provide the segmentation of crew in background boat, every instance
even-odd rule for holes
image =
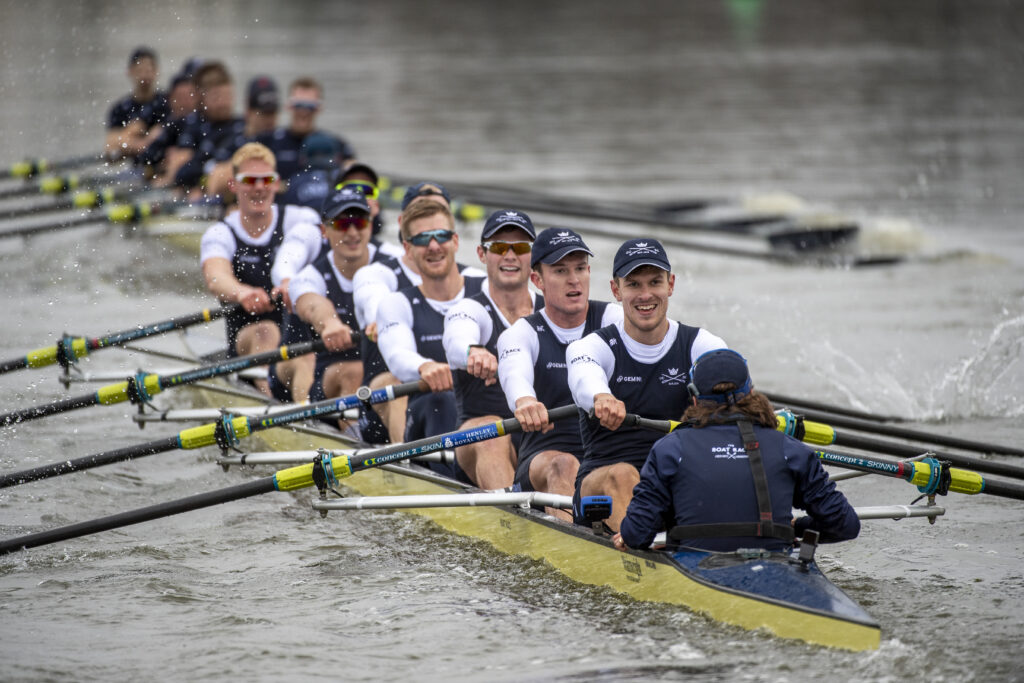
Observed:
[[[498,377],[497,339],[512,323],[544,306],[544,299],[529,290],[530,256],[536,232],[530,217],[524,212],[512,210],[497,210],[485,220],[477,253],[486,270],[487,280],[481,292],[465,298],[450,309],[445,317],[443,343],[448,364],[454,371],[454,384],[460,429],[466,429],[513,417]],[[513,484],[519,437],[508,435],[456,448],[456,461],[472,482],[482,489],[503,489]]]
[[[547,409],[571,403],[565,360],[567,345],[596,330],[623,321],[622,308],[617,304],[589,300],[591,251],[577,233],[565,228],[548,228],[538,234],[531,255],[531,280],[544,296],[544,308],[514,322],[497,340],[498,374],[508,405],[523,428],[514,481],[519,490],[545,492],[570,496],[574,493],[576,477],[583,449],[578,422],[572,420],[548,421]],[[571,521],[570,512],[548,507],[549,514]]]
[[[256,141],[266,134],[272,132],[276,128],[279,109],[279,97],[277,85],[271,77],[263,75],[251,78],[247,88],[246,109],[244,113],[244,126],[240,132],[221,141],[204,165],[201,187],[193,192],[192,198],[198,200],[203,196],[220,198],[225,204],[233,204],[234,199],[228,190],[228,181],[233,174],[230,159],[236,150],[246,143]]]
[[[279,173],[285,181],[301,170],[299,159],[299,152],[302,144],[306,137],[316,130],[316,119],[322,107],[323,88],[317,80],[307,75],[294,80],[289,86],[287,105],[290,112],[290,119],[288,127],[280,127],[261,136],[256,140],[271,148],[278,160]],[[342,163],[356,157],[355,150],[343,139],[334,135],[341,148],[340,159]]]
[[[193,73],[184,69],[172,77],[167,96],[170,113],[162,125],[159,135],[136,155],[136,163],[143,171],[146,177],[150,179],[161,174],[161,169],[169,148],[176,146],[180,136],[190,123],[199,117],[198,111],[199,98],[195,86]]]
[[[413,395],[408,402],[404,440],[409,441],[450,431],[456,427],[458,415],[453,390],[452,372],[446,361],[442,340],[445,314],[459,301],[480,291],[484,278],[462,276],[454,259],[459,244],[454,219],[446,205],[432,201],[414,201],[402,212],[401,229],[406,253],[414,263],[421,279],[419,286],[408,287],[384,296],[377,309],[378,342],[381,354],[390,372],[401,382],[422,380],[430,390]]]
[[[809,446],[776,430],[776,416],[768,399],[754,390],[744,357],[732,350],[720,349],[701,354],[689,372],[696,396],[682,418],[685,424],[655,443],[641,471],[640,479],[614,542],[617,547],[647,548],[658,531],[669,529],[669,541],[679,546],[718,551],[733,551],[739,548],[785,549],[808,528],[819,532],[821,543],[855,539],[861,526],[857,514],[831,480]],[[805,509],[809,514],[792,521],[792,508]]]
[[[280,342],[281,307],[275,303],[270,272],[276,251],[287,233],[300,223],[319,223],[319,214],[305,207],[275,205],[273,199],[280,185],[272,152],[260,143],[248,143],[239,149],[231,159],[235,173],[230,188],[237,196],[239,208],[207,229],[201,240],[200,257],[203,274],[208,290],[225,303],[240,303],[243,310],[226,318],[228,351],[232,355],[245,355],[274,349]],[[258,387],[269,394],[269,384],[260,380]]]
[[[606,524],[616,532],[639,478],[639,472],[657,436],[653,431],[632,427],[620,428],[627,412],[655,419],[677,419],[688,404],[688,368],[705,351],[726,347],[723,340],[701,328],[684,325],[667,317],[669,300],[673,292],[675,278],[663,246],[655,239],[633,239],[621,244],[614,259],[611,291],[623,308],[623,322],[604,327],[569,345],[567,350],[568,382],[574,401],[580,410],[580,429],[585,453],[576,479],[576,520],[582,522],[578,503],[581,496],[612,496],[613,510]]]
[[[321,131],[315,131],[304,138],[299,151],[299,162],[301,170],[287,180],[287,188],[279,197],[279,203],[302,205],[319,210],[328,196],[334,188],[333,180],[339,171],[341,148],[335,137]]]
[[[419,285],[422,281],[412,253],[403,249],[402,255],[389,264],[383,261],[370,264],[357,273],[354,280],[354,297],[357,321],[363,332],[361,347],[364,369],[363,384],[375,389],[397,383],[397,379],[387,368],[377,344],[377,313],[380,301],[391,292]],[[408,398],[402,398],[374,405],[372,412],[365,413],[360,425],[363,438],[373,443],[401,442],[405,431]],[[407,188],[401,204],[402,213],[398,218],[400,237],[405,234],[402,228],[403,215],[413,203],[421,201],[434,201],[450,210],[450,196],[446,188],[435,182],[422,182]],[[484,276],[481,270],[459,266],[459,271],[467,276]]]
[[[174,147],[168,150],[163,174],[154,180],[154,185],[159,186],[173,185],[187,190],[198,186],[206,169],[207,162],[211,161],[216,150],[244,133],[245,120],[235,115],[234,88],[230,74],[224,64],[218,61],[203,62],[196,72],[194,78],[200,102],[197,116],[191,119],[179,137]]]
[[[107,156],[113,159],[124,158],[134,158],[160,135],[164,122],[171,116],[166,94],[157,89],[157,54],[150,48],[141,45],[131,53],[128,62],[127,75],[132,84],[132,91],[123,98],[114,103],[109,112],[105,147]]]
[[[382,256],[380,250],[370,243],[370,208],[364,195],[353,188],[342,187],[325,200],[321,215],[321,226],[330,244],[330,250],[298,273],[289,286],[295,312],[301,320],[312,327],[314,333],[325,342],[328,352],[316,354],[314,376],[309,398],[314,401],[355,393],[362,382],[363,370],[358,347],[353,343],[352,332],[357,327],[352,296],[352,278],[359,269]],[[343,423],[343,430],[350,425]]]

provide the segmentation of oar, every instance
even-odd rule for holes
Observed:
[[[825,423],[796,419],[790,411],[777,411],[778,429],[805,442],[826,446],[834,444],[905,457],[914,457],[922,452],[922,447],[883,441],[840,432]],[[1024,467],[970,456],[924,448],[929,451],[933,457],[983,472],[1024,479]],[[1003,452],[997,448],[994,452]]]
[[[0,169],[0,179],[15,178],[27,179],[43,173],[54,172],[102,162],[106,160],[104,154],[89,154],[51,162],[42,158],[28,159],[18,162],[6,169]]]
[[[187,385],[203,380],[237,372],[248,368],[265,365],[327,350],[322,340],[317,340],[287,345],[268,351],[210,364],[192,370],[166,375],[140,373],[124,381],[105,386],[92,393],[30,407],[0,415],[0,427],[95,405],[111,405],[130,400],[133,404],[146,403],[153,396],[168,388]]]
[[[175,450],[189,450],[217,444],[224,448],[235,445],[240,439],[257,432],[303,420],[316,418],[342,412],[346,409],[358,407],[364,403],[376,404],[421,391],[421,382],[409,382],[404,384],[388,386],[372,391],[365,387],[355,394],[334,399],[329,399],[272,415],[254,417],[225,415],[221,421],[186,429],[173,436],[141,444],[64,461],[17,472],[0,475],[0,489],[78,471]]]
[[[65,366],[95,350],[112,346],[124,345],[129,342],[179,329],[183,329],[196,324],[213,321],[239,309],[240,304],[232,304],[216,309],[209,309],[143,326],[138,326],[96,338],[66,337],[55,345],[34,350],[23,356],[0,363],[0,374],[24,368],[38,369],[57,363]]]
[[[801,408],[800,411],[804,417],[832,423],[838,426],[909,440],[940,445],[993,455],[1006,455],[1024,457],[1024,449],[976,441],[876,423],[870,420],[851,418],[829,413]],[[837,431],[834,443],[858,447],[853,444],[838,439],[853,439],[849,434],[839,435]]]
[[[83,190],[75,193],[73,197],[54,201],[13,208],[5,211],[0,211],[0,220],[11,220],[28,216],[79,209],[86,210],[126,201],[139,191],[134,187],[123,188],[110,186],[94,190]],[[182,201],[171,198],[170,193],[164,192],[167,207],[182,205]]]
[[[926,458],[920,462],[908,461],[893,463],[882,460],[874,460],[855,455],[815,450],[815,455],[825,462],[839,466],[875,473],[901,477],[920,487],[928,486],[931,477],[935,477],[931,484],[938,484],[942,466],[933,458]],[[976,472],[954,468],[947,468],[951,479],[948,490],[971,495],[981,493],[1024,500],[1024,485],[986,479]],[[651,419],[628,413],[622,424],[669,433],[685,423],[677,421]],[[827,438],[827,425],[805,422],[805,433],[802,440],[817,444]],[[790,426],[784,416],[778,415],[778,430],[786,433]],[[943,458],[948,459],[944,453]]]
[[[81,175],[77,174],[43,176],[34,184],[25,184],[17,187],[7,188],[0,192],[0,199],[9,199],[41,195],[55,197],[76,190],[84,190],[115,180],[108,174]],[[126,186],[142,187],[141,183],[132,179],[119,181],[119,185]]]
[[[903,419],[893,416],[884,416],[825,403],[783,395],[776,392],[761,391],[772,403],[789,407],[797,407],[806,413],[807,409],[827,412],[831,415],[840,415],[875,422],[899,422]]]
[[[152,217],[162,215],[171,215],[183,210],[193,211],[197,209],[202,210],[201,214],[189,213],[189,218],[196,219],[209,216],[214,217],[220,208],[206,205],[195,205],[176,200],[151,202],[145,201],[112,204],[107,206],[103,210],[93,209],[83,215],[66,218],[49,223],[0,230],[0,238],[20,237],[107,221],[114,223],[134,223],[143,222]]]
[[[321,485],[331,486],[340,478],[346,477],[356,472],[411,458],[421,454],[477,442],[520,431],[520,424],[513,418],[491,424],[430,437],[413,442],[372,450],[356,456],[343,455],[336,458],[325,452],[316,462],[285,469],[270,476],[234,486],[51,530],[31,534],[0,542],[0,554],[54,543],[100,532],[275,491],[290,491],[317,485],[316,478],[322,478]],[[549,410],[549,419],[554,420],[577,416],[577,409],[573,404]]]

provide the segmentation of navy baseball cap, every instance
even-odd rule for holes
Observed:
[[[137,46],[131,53],[129,57],[128,64],[130,67],[145,58],[151,59],[154,63],[157,62],[157,56],[155,51],[151,48],[147,46]]]
[[[593,252],[589,249],[578,234],[571,229],[550,227],[540,232],[537,236],[532,248],[531,267],[536,267],[539,262],[550,265],[556,263],[571,253],[579,251],[594,257]]]
[[[367,164],[362,162],[354,162],[344,168],[338,178],[338,183],[344,182],[348,177],[357,173],[361,173],[370,177],[372,182],[375,186],[379,184],[379,176],[373,168]]]
[[[433,195],[441,196],[450,204],[451,198],[447,189],[439,183],[427,181],[408,187],[403,197],[401,204],[401,210],[404,211],[413,200],[419,197]]]
[[[248,93],[248,108],[256,110],[265,113],[273,113],[279,111],[279,104],[278,89],[275,82],[269,76],[256,76],[249,82]]]
[[[520,211],[510,210],[499,210],[492,213],[486,220],[481,236],[481,241],[486,240],[499,230],[506,227],[512,227],[521,229],[528,233],[531,239],[535,239],[537,235],[531,219],[526,213]]]
[[[738,352],[728,349],[716,349],[704,353],[695,361],[690,371],[690,392],[700,400],[710,400],[722,403],[732,403],[749,393],[753,388],[746,361]],[[733,383],[738,389],[725,393],[715,393],[712,388],[721,383]]]
[[[351,187],[343,187],[325,198],[321,211],[321,217],[325,224],[334,219],[345,211],[355,209],[367,214],[371,213],[370,208],[362,193]]]
[[[638,268],[645,265],[651,265],[671,273],[671,267],[665,249],[658,240],[641,238],[627,241],[621,245],[616,254],[613,264],[613,277],[625,277]]]

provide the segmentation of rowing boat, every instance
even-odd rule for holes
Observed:
[[[616,550],[607,535],[562,521],[529,506],[512,505],[466,510],[448,507],[414,507],[407,511],[428,519],[455,534],[485,541],[505,554],[530,557],[583,584],[607,588],[636,599],[681,606],[721,622],[752,630],[763,629],[779,637],[854,651],[877,649],[880,641],[880,626],[871,616],[824,575],[813,559],[803,562],[789,554],[752,552],[729,553]],[[348,493],[363,496],[423,496],[480,491],[436,474],[414,461],[365,470],[343,481]],[[290,429],[276,428],[260,433],[257,438],[273,450],[285,451],[350,448],[352,444],[328,429],[299,427]],[[194,386],[198,402],[216,407],[225,404],[223,383]],[[258,405],[263,401],[255,395],[243,399],[233,390],[231,404]],[[221,462],[241,462],[240,457]]]

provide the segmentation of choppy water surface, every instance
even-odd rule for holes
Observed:
[[[36,153],[58,158],[96,149],[106,108],[124,89],[124,59],[137,42],[157,47],[167,76],[192,54],[224,58],[240,80],[265,71],[282,82],[312,72],[327,85],[323,124],[346,135],[365,159],[385,170],[600,198],[664,201],[695,196],[787,197],[863,222],[862,249],[911,256],[909,264],[867,269],[796,267],[676,250],[675,316],[715,331],[748,356],[761,388],[906,418],[924,430],[1010,444],[1018,444],[1023,407],[1024,245],[1018,226],[1024,135],[1020,9],[1005,3],[765,3],[736,1],[716,3],[519,3],[506,7],[454,2],[322,7],[312,3],[135,4],[5,3],[0,27],[2,164]],[[0,559],[0,678],[13,680],[158,678],[513,680],[802,680],[832,676],[858,680],[1019,680],[1024,629],[1024,505],[995,498],[948,497],[941,521],[866,522],[860,540],[824,551],[822,567],[884,625],[882,649],[861,655],[827,651],[715,624],[680,609],[642,604],[569,582],[539,563],[505,556],[400,513],[312,514],[305,496],[267,496]],[[0,245],[4,313],[0,349],[4,359],[50,342],[61,331],[96,334],[191,311],[207,304],[193,256],[159,243],[124,239],[117,230],[89,228]],[[0,535],[7,537],[237,483],[247,475],[221,472],[207,452],[161,456],[0,491]],[[0,468],[14,470],[169,435],[173,428],[131,426],[128,408],[97,408],[0,432]],[[63,394],[52,370],[0,376],[3,411]],[[863,478],[842,485],[856,506],[911,501],[917,492],[902,482]],[[174,363],[108,350],[86,363],[88,369],[166,368]],[[595,238],[594,294],[604,295],[614,243]],[[187,405],[187,395],[168,394],[162,403]],[[174,349],[173,338],[147,345]]]

